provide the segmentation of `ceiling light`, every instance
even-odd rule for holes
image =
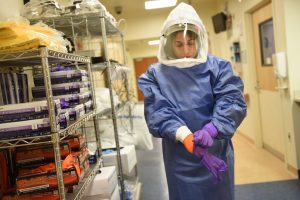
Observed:
[[[148,41],[148,45],[159,45],[160,41],[161,40],[150,40],[152,41]]]
[[[175,6],[177,2],[177,0],[149,0],[145,1],[145,9],[154,9],[168,7]]]

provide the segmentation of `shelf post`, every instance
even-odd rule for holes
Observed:
[[[95,133],[97,148],[98,155],[101,157],[102,151],[100,136],[100,130],[99,125],[97,119],[97,114],[93,116],[94,129]],[[91,84],[91,88],[93,103],[93,109],[97,112],[96,96],[95,92],[95,88],[94,83],[93,76],[91,68],[91,64],[89,63],[87,63],[88,74],[89,74]]]
[[[48,51],[46,47],[40,47],[40,52],[42,65],[42,69],[44,78],[44,82],[49,113],[50,124],[51,128],[51,135],[53,146],[54,154],[55,158],[56,172],[58,187],[60,198],[60,200],[65,200],[65,189],[64,185],[62,168],[61,163],[60,144],[60,140],[59,131],[57,127],[57,120],[54,106],[51,82],[50,70],[48,60]]]
[[[121,189],[121,199],[124,200],[126,199],[125,192],[124,181],[124,177],[122,167],[120,150],[119,139],[117,125],[116,113],[115,108],[113,96],[112,86],[111,75],[111,65],[108,54],[106,31],[105,23],[105,19],[102,17],[100,17],[100,21],[102,34],[103,38],[104,51],[105,59],[107,63],[107,68],[106,72],[107,74],[107,78],[110,96],[111,108],[114,131],[115,140],[116,146],[117,158],[118,172],[118,176]]]
[[[128,112],[130,123],[130,131],[132,134],[133,130],[133,126],[132,111],[130,101],[131,100],[129,87],[129,83],[127,74],[123,77],[125,77],[125,87],[127,99],[128,103],[129,101],[128,108]],[[127,68],[128,67],[127,64],[127,58],[126,53],[125,42],[123,34],[121,32],[121,38],[122,44],[123,56],[124,64]],[[125,73],[127,72],[122,72]]]

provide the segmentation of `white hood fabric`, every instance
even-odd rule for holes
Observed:
[[[158,57],[159,62],[168,66],[174,66],[182,68],[191,67],[197,64],[205,63],[207,59],[208,45],[207,33],[202,21],[193,7],[185,3],[181,3],[172,10],[164,23],[161,31],[161,35],[159,49],[157,57]],[[167,32],[169,28],[177,24],[191,24],[199,28],[200,31],[199,40],[200,47],[196,58],[169,59],[166,55],[164,48],[166,44],[166,38],[164,37]]]

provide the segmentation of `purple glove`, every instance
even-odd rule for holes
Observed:
[[[221,181],[221,172],[224,172],[228,170],[227,164],[221,159],[207,152],[207,150],[201,147],[197,146],[196,145],[193,151],[193,154],[199,158],[200,160],[201,158],[201,163],[213,174],[214,178],[214,182],[216,183],[220,181]]]
[[[201,160],[202,160],[202,157],[205,156],[203,155],[207,153],[207,149],[203,148],[199,146],[194,145],[193,154]]]
[[[204,166],[212,173],[215,179],[215,183],[221,181],[221,172],[226,172],[228,169],[228,167],[226,163],[221,159],[211,154],[207,153],[205,154],[204,154],[202,159],[201,161]]]
[[[194,133],[194,141],[193,139],[194,144],[205,148],[210,147],[213,145],[213,140],[210,134],[205,130],[199,130]]]
[[[218,133],[216,127],[214,126],[212,122],[208,123],[201,129],[207,131],[213,139],[215,137],[219,134]]]
[[[210,147],[213,145],[213,138],[217,136],[217,130],[215,126],[210,122],[211,123],[207,123],[202,129],[195,132],[194,135],[194,140],[193,140],[195,144],[205,148]]]

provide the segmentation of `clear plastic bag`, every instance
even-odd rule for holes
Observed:
[[[23,7],[21,11],[21,16],[25,17],[26,18],[31,19],[43,17],[47,17],[60,16],[63,12],[63,7],[60,6],[56,0],[31,0],[30,2],[26,3]]]
[[[102,11],[106,12],[106,9],[104,5],[102,4],[97,0],[74,0],[73,2],[69,3],[69,5],[65,7],[65,13],[63,14],[79,14],[92,13]]]

